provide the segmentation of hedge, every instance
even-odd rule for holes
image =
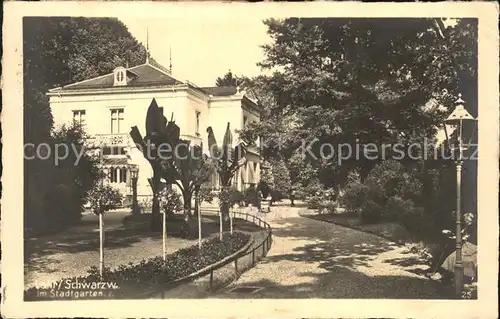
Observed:
[[[87,275],[63,279],[53,284],[49,287],[32,287],[24,292],[24,301],[91,299],[109,299],[132,298],[143,295],[153,288],[160,286],[165,287],[172,285],[178,279],[185,277],[217,262],[243,248],[249,242],[251,235],[236,232],[232,234],[225,233],[221,242],[218,234],[204,241],[200,250],[196,244],[168,255],[165,262],[162,257],[156,257],[144,260],[136,264],[131,263],[120,266],[114,270],[106,268],[102,279],[100,278],[98,268],[94,266],[89,269]]]

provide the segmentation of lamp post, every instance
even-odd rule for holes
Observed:
[[[457,149],[458,151],[457,157],[455,162],[456,166],[457,185],[456,186],[456,232],[455,271],[454,277],[456,294],[460,296],[463,289],[463,277],[462,246],[461,211],[461,190],[462,176],[463,152],[470,143],[464,146],[463,140],[464,136],[464,123],[470,121],[475,121],[471,114],[467,112],[464,106],[465,101],[463,101],[459,93],[458,98],[455,102],[455,109],[444,122],[446,132],[446,124],[454,126],[456,129],[456,133],[458,145]],[[451,149],[451,144],[447,133],[446,136],[448,144]],[[470,139],[472,139],[472,132]]]
[[[132,213],[133,215],[137,215],[140,213],[138,208],[137,195],[137,188],[138,174],[139,170],[138,165],[132,164],[129,169],[131,176],[132,196]]]

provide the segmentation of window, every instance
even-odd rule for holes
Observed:
[[[117,67],[114,71],[114,86],[123,86],[127,85],[127,78],[126,69],[122,67]]]
[[[200,135],[199,131],[200,127],[200,114],[202,114],[198,111],[196,111],[196,115],[195,132],[198,137]]]
[[[73,121],[81,125],[84,123],[85,118],[85,114],[86,114],[85,110],[74,110],[73,113]]]
[[[127,179],[127,170],[126,168],[122,168],[120,171],[120,183],[126,183]]]
[[[116,134],[120,133],[123,128],[123,117],[124,111],[123,107],[118,109],[112,109],[111,112],[111,134]]]
[[[127,179],[127,168],[123,167],[112,167],[109,172],[109,179],[111,183],[126,183]]]
[[[123,71],[117,73],[117,78],[118,82],[122,82],[124,79],[124,75]]]

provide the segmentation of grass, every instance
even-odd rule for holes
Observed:
[[[84,216],[80,224],[58,233],[31,238],[25,238],[24,250],[25,254],[24,275],[26,287],[39,286],[45,286],[62,278],[82,276],[86,273],[86,269],[99,264],[99,243],[98,220],[92,213]],[[127,217],[129,212],[108,212],[104,218],[105,237],[104,250],[104,256],[105,266],[113,269],[118,267],[125,262],[136,262],[157,256],[162,255],[162,232],[149,232],[149,214],[141,215],[138,219]],[[196,244],[197,238],[182,238],[179,233],[181,223],[177,222],[183,217],[176,215],[174,221],[167,223],[167,254],[171,254],[180,249]],[[203,213],[202,237],[207,238],[219,232],[218,216]],[[238,220],[235,224],[235,229],[245,232],[252,232],[262,230],[249,222]]]
[[[97,217],[88,214],[78,226],[71,227],[65,231],[48,235],[25,239],[25,285],[29,287],[47,285],[62,278],[80,276],[85,274],[85,270],[94,265],[99,265],[99,237]],[[149,222],[143,221],[123,222],[124,217],[128,214],[116,212],[105,216],[104,227],[105,227],[104,258],[106,267],[115,268],[122,264],[124,260],[134,262],[157,256],[162,254],[162,232],[149,232]],[[167,255],[181,249],[197,243],[197,239],[181,238],[178,231],[180,223],[176,222],[167,223]],[[213,221],[203,218],[202,237],[206,238],[218,232],[220,228]],[[140,218],[148,219],[149,215]]]
[[[304,210],[299,214],[304,217],[336,224],[369,233],[382,237],[400,244],[415,242],[415,238],[407,231],[405,227],[395,222],[384,222],[373,224],[361,224],[358,217],[348,213],[333,213],[321,214],[314,212],[311,210]]]
[[[72,282],[89,283],[108,282],[112,285],[117,285],[118,289],[112,291],[113,298],[146,297],[148,292],[155,293],[151,289],[156,287],[162,290],[167,290],[173,287],[174,281],[183,278],[217,262],[243,248],[249,241],[251,236],[244,233],[236,232],[232,234],[225,233],[222,243],[216,235],[204,241],[200,250],[196,244],[179,250],[168,256],[165,261],[160,257],[145,259],[137,263],[122,264],[116,270],[106,269],[104,278],[100,278],[98,269],[94,266],[90,268],[87,275],[63,279],[62,283]],[[37,300],[74,299],[74,295],[65,293],[65,284],[55,289],[51,287],[57,287],[60,281],[44,287],[34,287],[25,291],[25,300]],[[103,296],[87,296],[107,299],[110,295]],[[41,290],[47,292],[47,294],[40,294]],[[71,289],[67,291],[72,293]]]

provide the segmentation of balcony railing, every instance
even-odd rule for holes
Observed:
[[[129,143],[129,136],[130,135],[122,133],[124,134],[97,134],[93,136],[93,137],[89,139],[94,144],[98,146],[127,146]]]

